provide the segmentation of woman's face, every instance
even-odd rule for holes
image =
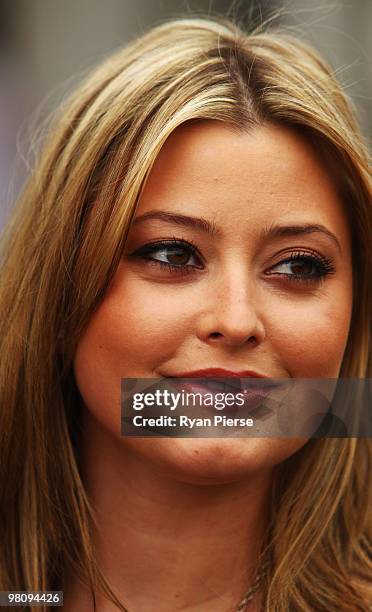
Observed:
[[[76,379],[87,410],[99,427],[120,442],[122,449],[179,479],[190,482],[226,482],[240,479],[258,470],[269,470],[300,448],[307,440],[295,438],[126,438],[120,435],[120,379],[174,376],[180,373],[215,367],[236,371],[250,370],[274,378],[338,378],[349,330],[352,304],[352,270],[350,237],[347,221],[333,183],[312,149],[300,136],[286,128],[269,125],[238,133],[224,124],[211,121],[180,127],[168,139],[154,165],[139,203],[123,257],[108,291],[79,342],[74,364]]]

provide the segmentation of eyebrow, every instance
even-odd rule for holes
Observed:
[[[212,236],[220,236],[221,232],[214,223],[204,218],[163,211],[150,211],[135,218],[132,224],[136,225],[148,220],[160,220],[166,223],[200,230]],[[342,251],[340,243],[335,235],[322,224],[277,225],[273,224],[261,231],[261,239],[266,240],[272,238],[292,236],[299,236],[320,233],[327,236],[334,242],[341,254]]]
[[[195,229],[200,230],[212,236],[217,236],[221,234],[220,230],[218,230],[214,223],[202,218],[186,215],[173,213],[165,211],[150,211],[135,218],[132,224],[138,224],[144,221],[151,220],[160,220],[173,225],[178,225]]]

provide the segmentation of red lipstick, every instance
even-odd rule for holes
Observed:
[[[234,393],[241,392],[244,398],[244,409],[248,408],[252,409],[260,405],[270,392],[272,388],[277,386],[278,382],[259,372],[252,370],[232,370],[220,367],[211,367],[190,371],[178,372],[167,377],[173,379],[171,385],[178,391],[182,391],[204,395],[207,393]],[[238,409],[236,405],[230,407],[226,406],[224,411],[228,413],[236,413]],[[200,379],[194,381],[189,379]]]
[[[243,378],[269,378],[269,377],[260,373],[250,370],[234,371],[219,367],[211,367],[187,372],[183,372],[174,374],[170,377],[188,378],[192,378],[217,377],[223,377],[228,378],[232,377]]]

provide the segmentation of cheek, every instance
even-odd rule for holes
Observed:
[[[151,284],[129,274],[118,278],[118,282],[112,287],[103,304],[100,316],[112,321],[111,331],[106,333],[106,346],[114,353],[122,365],[122,374],[147,375],[155,374],[157,367],[166,360],[170,359],[178,351],[190,329],[191,308],[185,308],[185,293],[182,289],[177,287],[172,290],[160,284]]]
[[[96,354],[89,357],[92,361],[98,359],[99,363],[105,362],[120,375],[148,375],[166,358],[176,351],[188,327],[189,313],[184,309],[185,302],[183,297],[175,291],[172,295],[157,284],[152,288],[146,283],[129,275],[125,276],[119,273],[106,294],[105,298],[92,318],[80,345],[87,345]]]
[[[141,283],[137,278],[123,275],[120,268],[101,304],[92,317],[78,345],[74,361],[74,371],[78,387],[85,403],[91,411],[104,420],[111,430],[113,423],[120,423],[121,379],[125,377],[148,377],[157,376],[157,369],[161,363],[170,358],[177,352],[188,329],[187,321],[189,315],[185,313],[184,298],[180,299],[180,294],[175,292],[171,295],[155,285],[152,291],[148,283]]]
[[[338,376],[348,336],[351,316],[351,294],[345,290],[304,300],[297,299],[292,302],[281,300],[276,307],[272,306],[268,335],[275,350],[283,365],[293,377],[332,378]]]

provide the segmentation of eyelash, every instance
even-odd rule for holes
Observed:
[[[196,256],[201,259],[197,246],[192,241],[174,238],[169,240],[146,244],[130,256],[147,260],[150,264],[168,270],[169,272],[186,274],[194,272],[200,268],[194,265],[187,265],[183,264],[179,265],[169,263],[159,260],[149,258],[148,255],[160,250],[168,247],[188,249],[190,255]],[[314,283],[322,281],[329,275],[333,274],[335,270],[331,259],[302,251],[291,252],[290,255],[276,264],[274,268],[280,265],[287,264],[299,260],[314,266],[316,270],[315,275],[309,276],[298,274],[276,273],[271,274],[275,276],[285,277],[292,282],[303,283]]]

